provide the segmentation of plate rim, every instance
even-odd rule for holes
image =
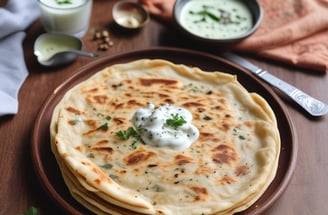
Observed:
[[[244,211],[237,213],[242,215],[249,214],[260,214],[267,210],[277,201],[287,188],[293,176],[297,161],[298,149],[298,141],[294,124],[284,104],[278,96],[271,88],[263,83],[243,68],[228,60],[210,53],[183,48],[167,47],[151,47],[153,48],[148,48],[131,51],[123,52],[113,55],[103,57],[89,63],[77,69],[78,70],[56,88],[53,91],[42,105],[38,113],[32,130],[31,145],[31,153],[33,166],[38,179],[45,192],[49,195],[55,204],[64,211],[72,213],[81,213],[78,209],[70,204],[64,197],[59,194],[49,180],[46,180],[47,176],[42,166],[42,161],[38,149],[39,135],[39,129],[42,123],[42,119],[46,116],[47,109],[56,98],[60,100],[64,95],[58,96],[58,92],[63,91],[67,91],[81,81],[81,76],[84,80],[99,71],[85,72],[89,69],[102,64],[106,64],[106,62],[129,58],[134,55],[135,60],[139,59],[140,54],[167,52],[178,54],[200,55],[203,57],[225,64],[238,70],[257,82],[259,84],[272,96],[284,115],[284,117],[289,126],[290,132],[291,143],[289,143],[291,148],[291,153],[284,176],[277,187],[276,191],[272,193],[272,197],[267,200],[263,205],[259,206],[255,205],[252,210],[248,211],[252,206]],[[109,65],[118,64],[116,63],[109,63]],[[68,86],[68,89],[63,89]],[[70,196],[69,198],[74,198]]]

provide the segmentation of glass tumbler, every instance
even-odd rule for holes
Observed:
[[[88,29],[91,15],[92,11],[92,0],[38,0],[41,12],[41,20],[43,24],[45,30],[50,33],[62,33],[72,35],[80,38],[84,36]]]

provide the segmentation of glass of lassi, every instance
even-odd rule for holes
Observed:
[[[92,8],[92,0],[37,0],[40,6],[41,14],[41,20],[43,24],[45,30],[50,33],[63,33],[68,34],[79,37],[83,37],[88,30],[89,24]]]

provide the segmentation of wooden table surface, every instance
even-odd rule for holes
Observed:
[[[68,66],[55,69],[46,68],[39,65],[33,53],[33,44],[37,36],[44,32],[39,19],[27,30],[27,36],[23,46],[29,74],[19,93],[19,112],[13,116],[0,117],[0,168],[1,172],[0,183],[0,215],[20,214],[32,206],[39,208],[41,214],[62,214],[59,208],[42,188],[34,170],[30,151],[32,131],[38,113],[42,105],[55,88],[75,73],[77,69],[89,63],[92,59],[81,57]],[[292,180],[284,193],[265,214],[276,214],[319,215],[328,213],[328,187],[327,183],[328,171],[328,129],[327,116],[315,119],[307,116],[296,107],[288,102],[283,102],[294,125],[299,146],[297,163]],[[102,56],[114,55],[125,52],[158,46],[182,47],[196,50],[201,48],[193,43],[184,39],[176,30],[163,23],[153,19],[140,31],[128,32],[120,30],[113,24],[111,11],[114,1],[94,0],[92,17],[90,25],[90,31],[83,37],[84,49],[88,51],[96,52]],[[328,76],[293,67],[251,56],[243,56],[290,83],[302,89],[306,92],[328,103]],[[97,45],[92,39],[93,35],[91,31],[96,28],[109,31],[114,44],[108,51],[97,51]],[[216,51],[221,50],[217,46]]]

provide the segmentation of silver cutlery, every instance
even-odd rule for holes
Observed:
[[[267,71],[262,69],[243,58],[235,54],[226,52],[221,54],[221,56],[227,59],[248,70],[253,73],[260,78],[279,90],[289,98],[296,103],[308,113],[313,116],[322,116],[328,113],[328,105],[314,98],[297,88],[271,74]]]

